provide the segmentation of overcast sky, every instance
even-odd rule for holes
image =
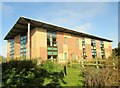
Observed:
[[[95,35],[101,37],[113,40],[112,46],[115,47],[117,47],[118,41],[118,3],[116,2],[93,2],[70,2],[60,2],[48,2],[45,3],[41,2],[18,2],[4,2],[1,7],[0,10],[2,10],[2,25],[0,24],[2,27],[2,32],[0,30],[0,38],[3,38],[2,39],[2,41],[0,41],[0,45],[3,45],[1,46],[0,47],[0,54],[6,56],[6,50],[7,42],[4,40],[3,39],[8,32],[12,27],[20,16],[23,16],[50,23],[60,26],[68,28],[82,32]],[[1,33],[2,33],[2,37],[1,37]]]

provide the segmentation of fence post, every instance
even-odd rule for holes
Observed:
[[[113,69],[115,69],[115,64],[114,60],[112,61]]]
[[[80,63],[82,63],[82,67],[84,67],[84,62],[82,58],[82,62]]]
[[[99,68],[98,64],[98,60],[96,58],[96,67]]]

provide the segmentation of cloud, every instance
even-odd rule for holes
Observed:
[[[77,31],[87,33],[93,28],[92,23],[88,22],[88,23],[83,24],[74,28],[73,29]]]
[[[48,22],[59,25],[65,26],[71,28],[78,26],[82,23],[82,24],[88,22],[89,22],[96,17],[102,14],[106,13],[107,9],[107,7],[108,3],[102,3],[98,2],[100,3],[89,2],[85,3],[81,2],[82,3],[50,3],[50,5],[45,9],[43,9],[45,10],[41,12],[40,10],[38,14],[37,12],[38,16],[37,15],[36,19],[41,20],[41,19],[47,22]],[[49,7],[49,11],[48,9]]]

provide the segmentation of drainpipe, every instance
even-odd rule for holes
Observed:
[[[30,59],[30,23],[28,23],[28,59]]]

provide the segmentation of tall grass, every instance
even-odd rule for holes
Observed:
[[[89,67],[91,66],[85,66],[84,71],[83,69],[84,76],[86,80],[86,86],[97,86],[101,87],[110,86],[120,86],[119,84],[120,80],[118,74],[119,76],[120,72],[117,70],[119,69],[118,64],[118,57],[113,57],[115,58],[111,57],[110,56],[109,61],[113,61],[114,59],[115,65],[116,68],[113,68],[112,65],[114,64],[110,63],[107,63],[105,67],[97,68],[93,66]]]

